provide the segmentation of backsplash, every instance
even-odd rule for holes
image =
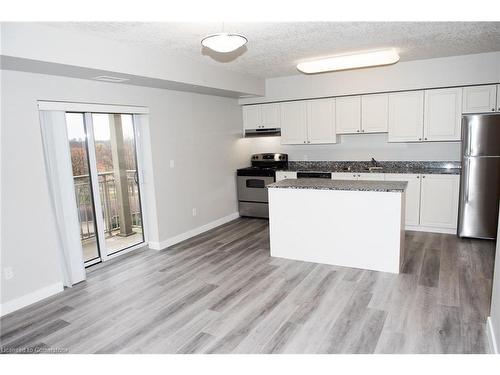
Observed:
[[[289,161],[289,170],[320,171],[337,171],[348,170],[358,172],[365,170],[374,165],[371,161]],[[381,167],[386,171],[402,171],[406,170],[418,173],[418,171],[428,171],[434,169],[440,169],[438,170],[448,169],[452,170],[461,168],[461,163],[456,161],[377,161],[377,165]]]

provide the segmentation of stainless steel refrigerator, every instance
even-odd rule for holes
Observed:
[[[458,228],[458,236],[465,237],[487,239],[495,239],[497,232],[500,189],[500,114],[477,114],[463,116],[462,121],[462,170],[460,188],[460,194]]]

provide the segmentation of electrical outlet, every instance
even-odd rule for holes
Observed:
[[[4,278],[7,280],[9,280],[13,278],[14,276],[14,272],[12,267],[5,267],[4,270]]]
[[[170,160],[169,164],[170,166],[170,168],[174,168],[175,164],[174,160]]]
[[[197,215],[197,210],[198,209],[194,208],[192,210],[192,215],[193,217]]]

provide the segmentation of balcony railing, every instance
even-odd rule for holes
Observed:
[[[117,194],[114,176],[113,172],[98,173],[99,189],[106,236],[111,236],[112,232],[120,229],[120,221],[119,212],[120,204]],[[95,227],[92,204],[90,180],[89,175],[80,175],[74,177],[75,192],[82,240],[95,237]],[[127,170],[127,187],[132,227],[138,228],[142,228],[138,185],[135,180],[136,170]]]

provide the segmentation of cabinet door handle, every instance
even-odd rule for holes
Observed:
[[[421,177],[418,176],[415,178],[419,179]]]
[[[427,140],[427,137],[425,137],[424,140]]]
[[[418,140],[422,140],[422,138],[418,138]]]
[[[422,178],[425,178],[425,176],[422,176]]]
[[[363,130],[362,128],[361,132],[365,132],[364,128]]]
[[[492,108],[492,111],[495,111],[495,108]]]

